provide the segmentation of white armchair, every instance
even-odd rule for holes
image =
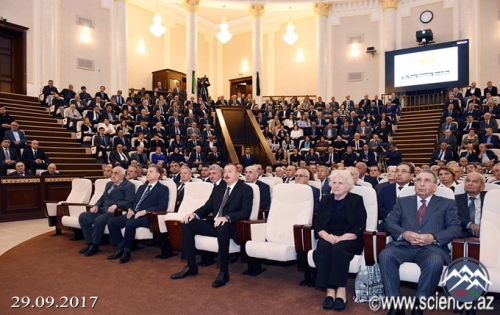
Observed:
[[[90,179],[77,178],[72,181],[72,188],[70,193],[65,201],[51,201],[45,200],[43,202],[45,206],[45,212],[49,220],[49,226],[55,226],[56,231],[56,235],[60,235],[63,227],[61,221],[63,215],[62,204],[65,203],[76,203],[87,204],[91,198],[92,190],[92,183]]]
[[[93,205],[100,199],[104,192],[106,185],[110,180],[109,177],[105,179],[97,179],[94,184],[94,193],[92,197],[88,203],[73,203],[67,202],[62,204],[63,211],[63,215],[61,219],[62,225],[66,227],[74,230],[75,234],[74,240],[82,239],[81,232],[81,227],[78,219],[80,214],[87,211]]]
[[[246,243],[245,249],[248,256],[248,270],[244,273],[254,276],[259,274],[265,270],[261,266],[260,259],[266,259],[284,262],[297,260],[297,255],[294,244],[294,225],[301,224],[312,224],[314,205],[312,188],[307,185],[293,185],[279,184],[274,187],[269,216],[266,222],[259,221],[255,222],[249,221],[244,230],[247,234],[244,239],[250,240]]]
[[[173,251],[181,251],[182,236],[181,219],[187,214],[191,213],[206,203],[210,196],[214,187],[213,184],[204,182],[190,182],[185,184],[184,192],[184,196],[177,213],[168,213],[165,217],[164,224],[159,225],[159,229],[161,233],[168,233]]]
[[[195,235],[195,247],[199,250],[208,252],[217,253],[218,251],[218,245],[217,238],[213,237],[200,235]],[[252,209],[251,214],[249,220],[257,220],[259,212],[260,200],[260,192],[259,188],[256,184],[246,183],[251,187],[253,191],[253,198]],[[244,248],[245,244],[243,239],[239,240],[239,244],[237,244],[231,239],[230,243],[229,252],[230,254],[239,253],[242,247]],[[202,261],[202,266],[210,265],[209,261]]]

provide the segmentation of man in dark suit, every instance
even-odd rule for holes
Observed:
[[[321,165],[317,167],[317,171],[316,172],[318,180],[320,180],[321,184],[321,190],[322,198],[330,194],[331,190],[328,177],[330,173],[328,167]]]
[[[367,164],[364,162],[357,162],[355,166],[357,169],[359,173],[359,174],[358,178],[361,180],[366,182],[372,185],[373,189],[378,183],[378,182],[376,178],[372,177],[367,174],[368,168]]]
[[[55,176],[59,175],[59,172],[57,171],[56,164],[52,163],[51,163],[47,165],[47,170],[41,173],[40,175],[43,176]]]
[[[462,226],[463,237],[480,237],[480,226],[482,209],[484,202],[484,197],[486,193],[484,190],[485,186],[485,181],[483,176],[476,172],[471,172],[465,177],[464,186],[465,193],[461,194],[455,196],[455,199],[458,211],[458,217]]]
[[[462,121],[461,124],[459,132],[459,135],[463,135],[468,133],[470,129],[474,129],[474,130],[478,131],[480,127],[478,122],[476,121],[474,121],[474,117],[472,115],[468,115],[465,120]]]
[[[206,159],[205,152],[204,154],[201,150],[201,146],[196,146],[189,156],[188,162],[191,168],[192,167],[198,167],[198,165],[203,164],[207,162]]]
[[[402,152],[397,149],[397,145],[394,141],[389,144],[389,148],[387,151],[383,146],[382,148],[386,156],[386,160],[387,166],[400,164],[402,160]]]
[[[221,165],[223,161],[222,153],[218,152],[218,150],[217,146],[212,146],[211,150],[212,151],[208,153],[207,158],[207,163]]]
[[[251,165],[256,164],[256,162],[255,157],[251,154],[251,150],[248,146],[246,149],[245,147],[245,153],[241,158],[241,164],[242,164],[244,168]]]
[[[126,137],[125,137],[122,129],[121,129],[117,131],[117,135],[113,140],[113,146],[115,147],[119,144],[121,144],[124,151],[130,151],[131,147],[131,145],[130,140]]]
[[[386,297],[400,297],[400,286],[399,267],[405,262],[415,262],[420,268],[421,274],[419,278],[416,298],[426,298],[433,295],[439,282],[444,265],[451,262],[450,252],[447,245],[451,242],[453,238],[461,235],[460,222],[458,218],[456,205],[454,200],[441,197],[434,194],[438,187],[436,174],[429,170],[424,169],[417,174],[415,187],[416,195],[398,198],[393,210],[387,219],[386,228],[388,233],[393,239],[380,254],[380,269]],[[388,314],[394,315],[404,314],[404,309],[396,310],[392,308]],[[416,308],[412,310],[412,314],[417,315],[423,314],[421,309]]]
[[[169,134],[171,138],[175,138],[176,135],[180,135],[182,138],[185,134],[184,128],[180,125],[180,124],[177,120],[170,129],[169,132]]]
[[[39,148],[39,142],[36,140],[32,140],[30,144],[31,148],[25,148],[21,157],[21,161],[26,164],[30,171],[34,174],[36,174],[36,169],[46,169],[48,164],[50,163],[50,159],[43,150]]]
[[[217,237],[219,247],[218,258],[220,265],[220,273],[212,284],[212,287],[217,288],[225,285],[229,280],[228,268],[229,258],[229,246],[231,237],[237,243],[236,234],[236,222],[239,220],[244,220],[249,218],[251,213],[253,200],[253,193],[252,188],[239,179],[240,174],[234,164],[228,164],[224,169],[224,182],[214,188],[207,202],[201,207],[192,213],[185,216],[182,220],[183,224],[182,229],[182,258],[188,260],[188,264],[179,272],[171,276],[172,279],[179,279],[184,278],[189,275],[196,275],[198,272],[195,256],[195,235],[197,234]],[[209,214],[213,214],[213,218],[204,220]]]
[[[147,168],[150,163],[148,156],[144,151],[144,147],[142,146],[137,146],[136,148],[136,152],[131,155],[130,160],[134,160],[137,161],[142,168]]]
[[[379,219],[383,221],[378,228],[380,231],[384,231],[386,221],[389,214],[392,210],[395,204],[401,190],[408,186],[413,186],[412,180],[414,172],[414,168],[413,164],[407,162],[403,162],[397,166],[395,174],[395,183],[387,185],[381,189],[378,195],[378,215]]]
[[[34,176],[34,172],[33,174],[30,170],[26,171],[25,170],[25,166],[23,162],[17,162],[15,166],[16,170],[16,171],[9,174],[9,176]]]
[[[100,110],[99,106],[95,106],[93,109],[93,110],[87,112],[86,117],[89,118],[90,121],[92,125],[95,125],[99,123],[101,118]]]
[[[1,145],[0,156],[0,176],[6,176],[7,170],[7,169],[11,169],[15,168],[16,163],[20,160],[18,153],[15,149],[10,147],[10,142],[9,138],[4,138]]]
[[[388,166],[387,169],[387,175],[386,177],[387,181],[382,181],[378,183],[375,187],[375,189],[378,197],[380,195],[380,191],[386,186],[390,184],[394,184],[395,182],[395,178],[397,166]]]
[[[98,135],[95,136],[94,140],[94,144],[96,147],[98,152],[102,152],[102,159],[103,157],[105,164],[108,160],[107,156],[107,152],[111,149],[111,141],[109,137],[110,136],[105,135],[104,132],[104,128],[100,127],[98,131]]]
[[[20,149],[25,147],[27,144],[27,140],[24,132],[20,130],[19,129],[19,124],[15,121],[11,123],[11,129],[6,131],[5,132],[5,137],[9,138],[10,139],[11,147],[16,149],[20,155]]]
[[[491,150],[486,147],[486,144],[482,143],[480,144],[479,145],[479,150],[477,154],[477,161],[483,164],[485,164],[490,161],[494,163],[498,162],[498,158],[496,154]]]
[[[500,140],[498,136],[493,134],[493,130],[491,128],[487,128],[485,131],[485,135],[482,136],[480,140],[480,143],[484,143],[485,144],[487,148],[498,148],[496,147],[500,144]]]
[[[109,102],[110,100],[107,93],[105,93],[105,88],[104,86],[100,86],[100,91],[98,92],[96,92],[95,97],[100,97],[102,101],[107,101]]]
[[[169,178],[171,178],[177,185],[180,181],[180,175],[179,170],[180,172],[180,166],[178,162],[176,161],[172,161],[169,166],[170,170],[170,173]]]
[[[489,113],[485,113],[484,118],[485,119],[480,122],[480,134],[484,134],[486,129],[490,128],[491,130],[492,128],[493,133],[496,133],[498,129],[498,125],[495,118],[493,118],[491,114],[488,112]]]
[[[271,199],[270,189],[269,185],[263,182],[258,180],[259,174],[257,167],[254,165],[245,167],[245,182],[250,183],[256,184],[259,188],[260,194],[260,205],[259,209],[266,210],[270,209]]]
[[[148,219],[146,215],[147,211],[167,211],[169,200],[169,189],[164,185],[159,182],[163,170],[157,165],[153,164],[148,167],[146,178],[146,183],[140,187],[135,195],[135,202],[127,208],[127,213],[121,216],[111,218],[108,222],[108,226],[110,234],[110,242],[118,246],[118,250],[112,255],[107,257],[108,260],[119,259],[120,264],[127,263],[131,258],[130,252],[135,236],[137,227],[149,227]],[[125,228],[124,237],[121,232],[121,228]]]
[[[87,256],[91,256],[98,253],[104,231],[109,219],[113,217],[116,208],[127,209],[133,205],[135,194],[135,186],[125,178],[125,170],[121,167],[116,167],[112,169],[111,181],[107,183],[103,194],[99,200],[92,207],[88,212],[80,213],[79,220],[85,242],[89,245],[78,252]]]
[[[377,163],[374,151],[371,149],[370,149],[368,144],[366,142],[363,146],[363,148],[359,153],[359,160],[364,163],[368,166],[378,165],[377,164]]]
[[[344,109],[346,110],[350,110],[354,108],[354,101],[350,99],[350,95],[346,95],[346,101],[345,99],[342,103],[343,106],[344,104]]]
[[[176,201],[175,212],[177,212],[183,200],[185,190],[185,186],[188,182],[192,182],[192,172],[190,168],[184,165],[182,167],[181,165],[179,172],[179,176],[180,180],[177,184],[177,197]]]
[[[124,168],[125,169],[127,169],[130,163],[131,159],[128,154],[127,152],[123,151],[122,146],[121,144],[118,144],[114,150],[110,152],[109,160],[111,165],[116,166],[120,166]]]
[[[486,93],[490,93],[492,97],[493,96],[498,96],[498,90],[496,86],[493,86],[492,82],[490,81],[487,82],[487,86],[484,90],[483,96],[484,94],[486,97]]]
[[[358,159],[358,155],[353,151],[353,148],[350,144],[347,148],[346,152],[342,154],[341,158],[341,162],[343,163],[345,167],[353,166],[357,163]]]
[[[431,165],[436,165],[441,162],[446,165],[449,161],[453,160],[453,152],[451,148],[448,148],[447,142],[443,142],[440,144],[440,148],[435,150],[431,161]]]

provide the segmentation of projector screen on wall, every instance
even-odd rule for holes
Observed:
[[[459,41],[449,42],[440,44],[430,45],[386,52],[386,93],[399,92],[424,91],[456,87],[467,86],[469,79],[469,44],[468,40],[461,40]]]

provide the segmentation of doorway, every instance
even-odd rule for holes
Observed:
[[[245,77],[228,80],[230,81],[230,96],[226,98],[229,100],[231,95],[236,95],[239,93],[247,95],[252,95],[252,76],[247,76],[249,77]]]
[[[26,95],[27,84],[26,77],[27,68],[26,67],[26,32],[28,28],[10,23],[5,21],[0,21],[0,92],[13,93]]]

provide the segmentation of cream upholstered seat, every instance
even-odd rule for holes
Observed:
[[[275,185],[282,184],[283,184],[283,179],[279,177],[273,177],[271,178],[275,181]]]
[[[359,194],[363,198],[363,202],[367,213],[366,226],[366,231],[374,231],[377,229],[378,209],[377,198],[376,193],[374,189],[370,187],[360,186],[355,186],[351,189],[351,193]],[[349,268],[349,273],[358,273],[360,266],[364,264],[364,258],[363,254],[359,255],[355,255],[353,259],[351,260]],[[307,251],[307,258],[309,266],[314,268],[316,267],[313,258],[313,252],[316,248],[317,244],[317,240],[314,239],[314,235],[312,235],[312,250]]]
[[[195,235],[195,247],[200,250],[217,253],[218,251],[218,246],[217,237],[213,237],[200,235]],[[255,184],[249,183],[245,183],[252,188],[253,192],[253,198],[252,209],[251,214],[249,220],[256,220],[258,215],[260,202],[260,192],[259,187]],[[232,239],[230,243],[229,253],[236,253],[240,252],[240,245],[236,244]]]
[[[49,220],[49,226],[56,226],[56,234],[60,234],[61,232],[62,225],[57,224],[57,218],[58,212],[62,218],[62,209],[61,205],[66,202],[71,203],[76,203],[87,204],[91,198],[92,190],[92,183],[90,179],[77,178],[72,181],[72,188],[70,193],[65,201],[44,201],[46,214]]]
[[[262,177],[258,180],[264,183],[269,185],[270,189],[271,196],[272,196],[274,185],[275,187],[276,183],[272,177]],[[281,181],[280,185],[282,183]]]
[[[191,213],[206,203],[210,196],[214,187],[212,183],[200,182],[188,182],[184,188],[184,196],[177,213],[166,213],[164,223],[159,225],[159,229],[162,234],[166,234],[168,229],[168,233],[173,250],[180,251],[182,239],[181,220],[185,215]]]
[[[148,216],[150,228],[141,227],[137,228],[135,238],[137,240],[153,239],[153,233],[156,229],[150,227],[154,226],[158,226],[164,223],[165,214],[162,212],[158,212],[158,216],[152,216],[154,217]],[[167,209],[165,209],[165,213],[172,213],[175,211],[175,207],[177,198],[177,188],[176,183],[172,181],[160,180],[159,183],[165,186],[169,189],[169,197],[168,195],[169,200]],[[122,229],[122,233],[124,233],[124,229]],[[152,219],[155,218],[156,222]]]
[[[481,219],[481,227],[480,240],[481,248],[479,257],[479,261],[487,268],[489,275],[489,279],[492,283],[487,290],[490,292],[500,293],[500,252],[498,249],[498,241],[500,238],[500,193],[493,191],[488,191],[485,196]]]
[[[283,262],[297,260],[297,255],[294,244],[294,225],[299,224],[312,224],[314,205],[312,188],[307,185],[295,185],[279,184],[274,187],[270,210],[267,222],[249,222],[251,235],[244,237],[249,240],[246,244],[245,250],[249,258],[249,266],[248,273],[254,275],[258,274],[263,271],[260,267],[260,259],[265,259],[279,261]]]
[[[104,192],[106,185],[111,179],[107,178],[105,179],[97,179],[94,184],[94,193],[92,197],[88,203],[64,203],[63,206],[64,211],[64,215],[61,220],[62,224],[66,227],[77,229],[81,229],[81,227],[78,219],[80,214],[87,211],[87,206],[91,206],[95,204],[100,199]]]

